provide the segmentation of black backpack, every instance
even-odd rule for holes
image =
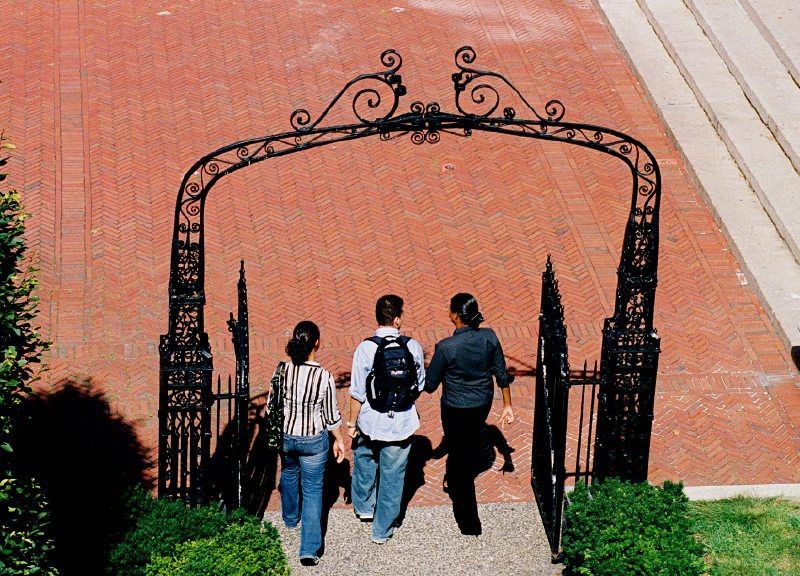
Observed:
[[[366,382],[367,399],[372,409],[382,413],[388,413],[391,418],[395,412],[401,412],[410,409],[419,395],[416,364],[407,344],[410,338],[405,336],[383,338],[377,336],[367,339],[378,345],[375,355],[373,365]]]

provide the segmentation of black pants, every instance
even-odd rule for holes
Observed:
[[[481,525],[478,513],[475,490],[475,460],[478,456],[480,430],[484,425],[492,405],[473,408],[454,408],[442,404],[442,420],[449,453],[446,465],[446,471],[449,494],[453,504],[454,517],[463,534],[481,534]]]

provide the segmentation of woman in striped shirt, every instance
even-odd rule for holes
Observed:
[[[315,361],[315,354],[320,345],[320,331],[312,321],[302,321],[295,327],[292,338],[286,345],[286,351],[292,360],[286,364],[282,464],[280,487],[283,520],[287,527],[292,528],[302,523],[299,556],[302,565],[317,565],[323,544],[321,526],[323,482],[329,447],[329,430],[334,436],[333,453],[338,463],[344,459],[344,441],[341,429],[341,416],[337,406],[335,385],[332,375]],[[300,497],[302,491],[302,507]]]

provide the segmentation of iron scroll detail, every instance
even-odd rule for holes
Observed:
[[[657,161],[643,144],[625,133],[605,127],[565,121],[565,106],[558,100],[549,100],[539,112],[507,78],[499,73],[474,67],[477,57],[474,49],[466,45],[455,52],[456,71],[452,74],[454,111],[449,112],[437,103],[413,102],[407,112],[401,112],[401,101],[407,92],[400,73],[403,61],[397,50],[386,50],[380,55],[382,70],[357,76],[345,84],[317,117],[301,107],[289,116],[289,130],[231,143],[198,159],[185,173],[176,199],[170,268],[168,330],[160,340],[159,467],[159,494],[198,503],[206,499],[203,476],[210,450],[213,357],[204,323],[205,288],[204,214],[206,197],[222,177],[259,162],[331,144],[374,136],[386,141],[407,136],[415,144],[436,144],[445,134],[466,137],[482,132],[575,145],[598,151],[624,162],[631,174],[630,206],[620,259],[615,307],[604,328],[601,368],[604,397],[601,393],[596,453],[601,470],[614,471],[634,467],[631,478],[646,477],[647,456],[641,454],[648,446],[659,342],[652,323],[657,279],[658,233],[661,180]],[[331,119],[346,116],[344,123],[333,123]]]
[[[544,109],[546,115],[542,115],[529,103],[515,86],[504,76],[498,73],[469,67],[477,58],[475,50],[469,46],[465,46],[458,49],[455,54],[455,63],[459,71],[452,75],[454,86],[456,107],[464,116],[473,114],[485,118],[490,117],[500,105],[501,101],[499,90],[492,82],[498,81],[510,89],[540,121],[549,123],[561,121],[565,113],[565,106],[559,100],[551,100],[546,103]],[[462,98],[465,93],[469,93],[469,99],[472,104],[485,107],[482,112],[469,112],[462,103]],[[508,120],[516,118],[516,110],[510,106],[505,106],[503,110],[503,117]]]

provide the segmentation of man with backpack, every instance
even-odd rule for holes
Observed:
[[[421,426],[414,402],[425,385],[424,356],[422,346],[416,341],[400,334],[404,300],[397,295],[385,295],[378,299],[376,306],[377,329],[374,337],[362,341],[354,353],[351,373],[350,400],[351,420],[347,422],[348,432],[353,441],[354,462],[351,495],[355,514],[362,522],[372,522],[372,542],[382,544],[392,537],[400,511],[406,469],[411,446],[411,435]]]

